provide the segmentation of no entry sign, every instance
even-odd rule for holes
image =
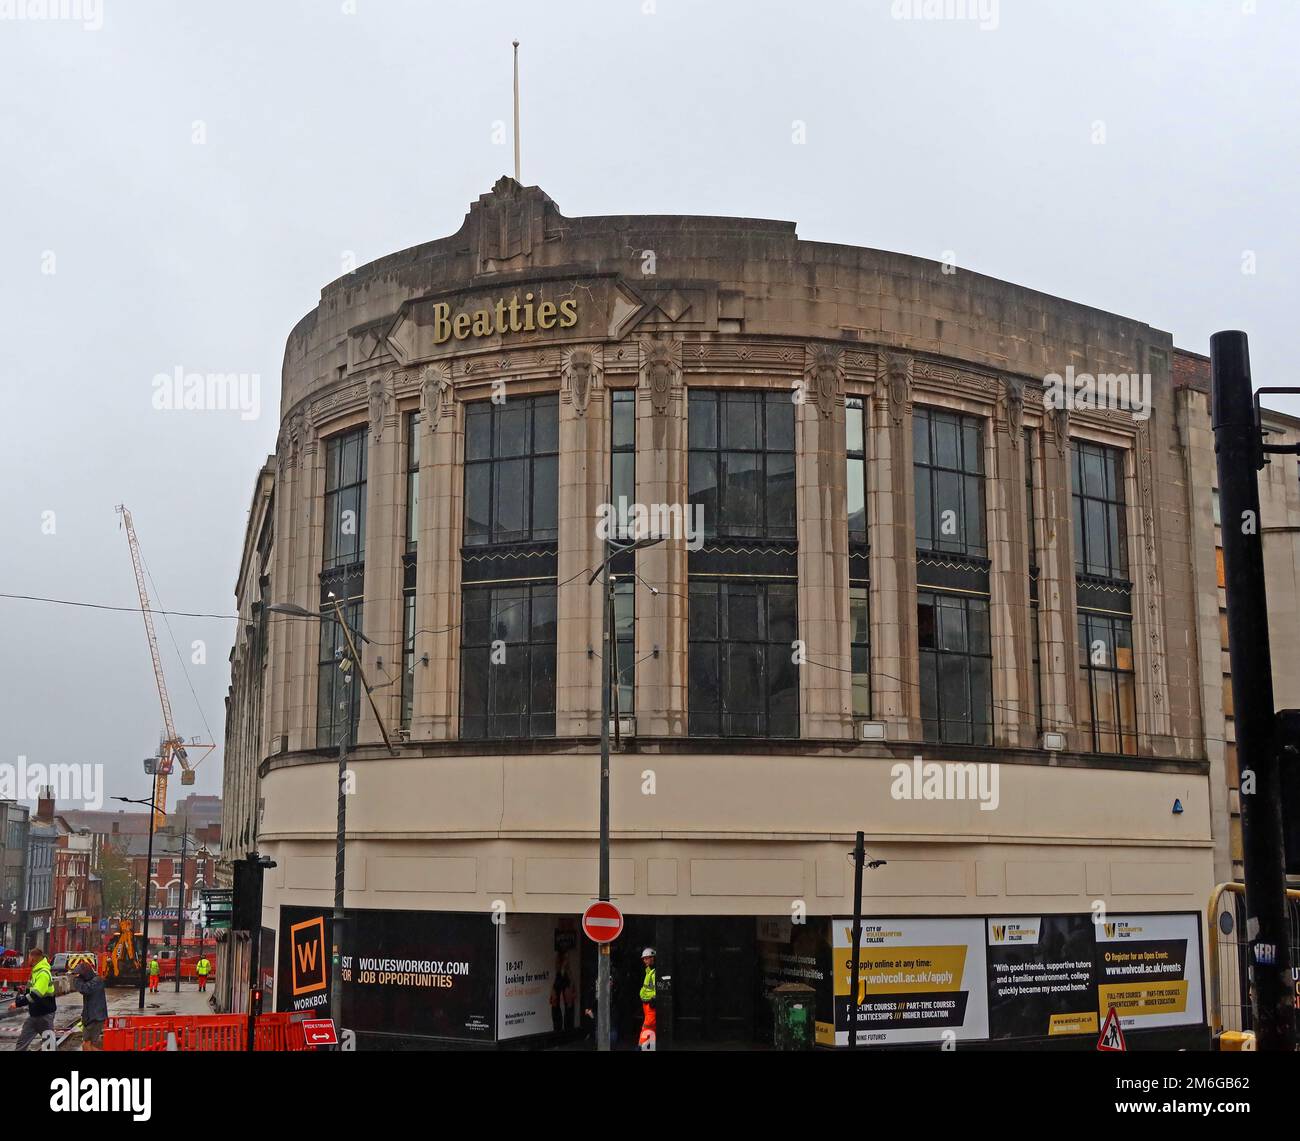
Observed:
[[[624,924],[624,918],[618,907],[608,901],[599,901],[590,905],[585,911],[582,918],[582,927],[587,936],[597,944],[611,943],[621,934]]]

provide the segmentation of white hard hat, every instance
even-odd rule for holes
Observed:
[[[656,953],[654,947],[647,947],[643,949],[641,956],[642,958],[649,957],[655,957]]]

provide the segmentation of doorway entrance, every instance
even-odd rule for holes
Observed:
[[[755,920],[750,917],[676,917],[673,921],[673,1036],[680,1045],[751,1043],[755,1040],[756,981],[759,977]]]

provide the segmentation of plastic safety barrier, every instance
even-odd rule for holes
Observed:
[[[169,1034],[173,1034],[179,1051],[244,1051],[247,1045],[247,1016],[237,1015],[151,1016],[111,1016],[105,1026],[103,1050],[108,1051],[158,1051],[167,1049]],[[287,1011],[258,1015],[254,1030],[254,1049],[260,1051],[302,1051],[313,1049],[306,1044],[300,1016]]]

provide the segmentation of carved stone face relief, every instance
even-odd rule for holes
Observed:
[[[1024,382],[1018,378],[1008,377],[1004,379],[1005,388],[1003,397],[1006,418],[1012,446],[1018,448],[1023,434]]]
[[[368,394],[369,421],[374,440],[378,442],[382,437],[384,419],[389,399],[385,378],[376,377],[369,382]]]
[[[658,415],[666,415],[669,406],[672,389],[677,377],[679,369],[673,342],[667,339],[652,338],[642,342],[645,365],[646,380],[649,388],[653,410]]]
[[[436,431],[450,397],[451,385],[449,371],[445,363],[427,365],[421,372],[420,387],[420,410],[421,422],[429,433]]]
[[[805,374],[821,415],[829,419],[833,413],[836,400],[842,390],[843,373],[840,350],[823,345],[813,348],[806,364]]]
[[[888,392],[891,417],[895,424],[901,424],[910,398],[912,380],[913,358],[907,354],[895,353],[887,353],[885,363],[885,379]]]
[[[578,347],[566,352],[563,359],[563,370],[575,412],[579,415],[585,415],[593,388],[598,386],[601,367],[592,348]]]

